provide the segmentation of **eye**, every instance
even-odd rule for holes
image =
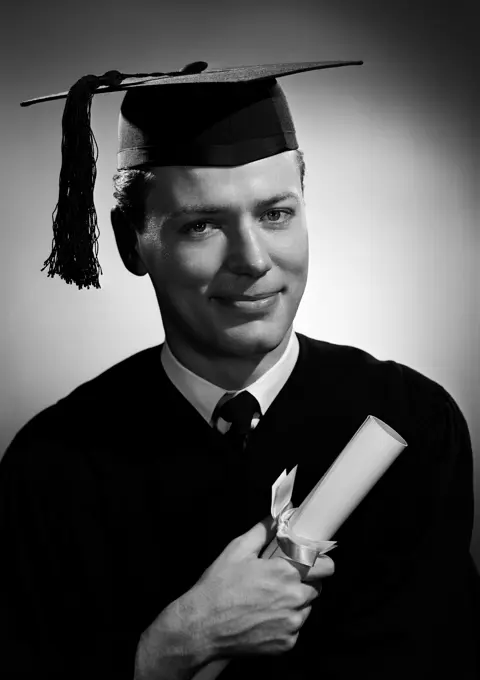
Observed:
[[[202,236],[210,232],[209,226],[212,230],[216,226],[212,223],[206,222],[194,222],[196,223],[187,224],[182,228],[182,232],[194,236]]]
[[[220,227],[217,224],[205,221],[199,221],[184,225],[181,229],[182,233],[193,238],[198,238],[207,236]],[[266,212],[262,217],[266,216],[268,221],[274,224],[282,224],[289,221],[295,211],[288,209],[273,209]]]
[[[283,215],[285,218],[284,222],[285,221],[292,216],[292,212],[291,210],[283,209],[273,209],[268,211],[265,215],[270,216],[275,216],[280,217]],[[280,219],[272,219],[272,217],[269,221],[276,223],[280,222]]]

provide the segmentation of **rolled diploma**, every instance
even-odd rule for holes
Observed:
[[[389,426],[379,419],[370,414],[325,474],[297,509],[289,521],[289,527],[292,538],[301,544],[302,538],[311,541],[329,541],[338,529],[407,445],[406,441]],[[194,676],[194,680],[214,680],[228,664],[228,659],[220,659],[212,662],[203,668]],[[262,558],[286,557],[274,538],[262,554]],[[302,576],[309,570],[298,564]]]
[[[288,524],[295,537],[316,541],[329,540],[394,461],[407,444],[392,428],[377,418],[369,415],[362,425],[326,473],[298,508]]]

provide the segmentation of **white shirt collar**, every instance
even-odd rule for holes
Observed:
[[[173,354],[165,340],[161,354],[161,362],[168,377],[175,386],[209,424],[211,424],[213,412],[219,401],[227,391],[200,377],[181,364]],[[289,378],[297,360],[299,352],[299,343],[296,334],[292,330],[288,344],[282,356],[273,366],[256,381],[246,388],[258,400],[263,415],[264,415]],[[232,390],[231,394],[237,394]]]

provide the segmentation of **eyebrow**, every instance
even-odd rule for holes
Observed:
[[[229,208],[227,207],[221,208],[217,206],[196,204],[188,204],[179,209],[167,213],[163,216],[165,222],[173,220],[183,216],[186,216],[196,214],[219,214],[228,212]],[[256,209],[264,209],[285,200],[293,199],[297,202],[299,202],[299,197],[297,193],[291,192],[284,192],[260,201],[256,205]]]

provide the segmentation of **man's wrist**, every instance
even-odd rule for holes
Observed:
[[[198,609],[190,593],[186,593],[168,606],[142,635],[138,644],[135,665],[135,680],[188,680],[194,676],[195,672],[211,658],[211,651],[204,633]]]
[[[193,666],[197,668],[203,665],[212,658],[213,652],[207,633],[208,626],[205,625],[205,619],[207,615],[204,602],[200,592],[194,587],[172,603],[169,607],[169,619],[172,632],[179,636],[179,642],[183,647],[184,655],[190,659]]]

